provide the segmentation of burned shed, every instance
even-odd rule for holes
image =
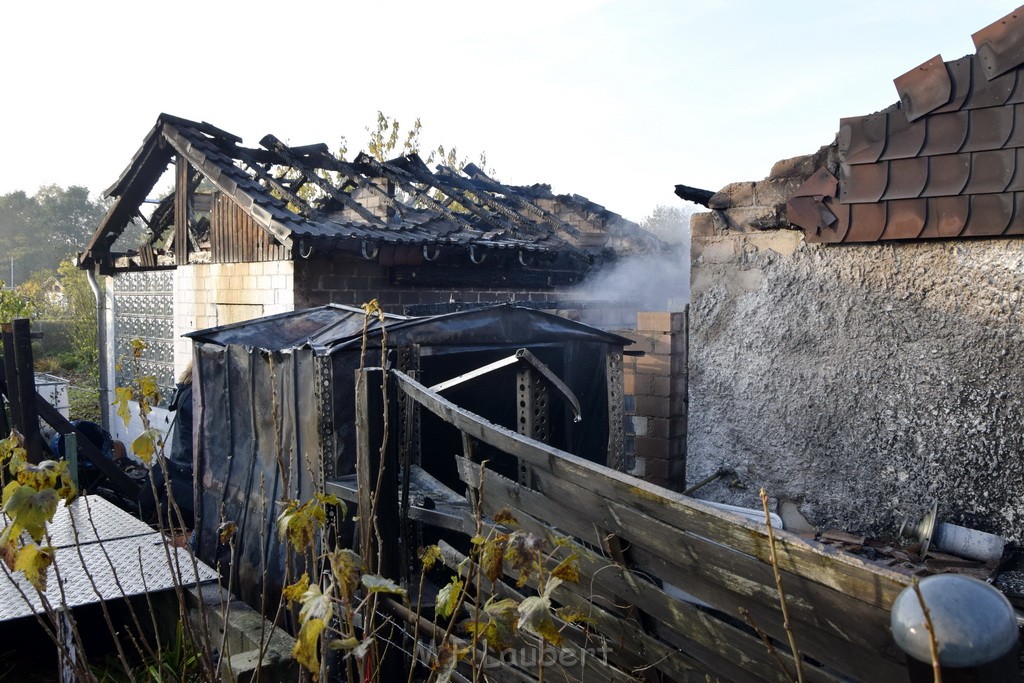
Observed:
[[[81,254],[78,263],[96,278],[104,310],[101,333],[103,390],[126,383],[114,370],[132,338],[141,337],[148,343],[140,368],[168,388],[192,355],[183,333],[329,303],[358,305],[376,298],[387,312],[402,313],[407,306],[458,303],[542,302],[567,299],[569,289],[624,255],[651,252],[659,241],[628,220],[579,195],[553,193],[548,185],[513,186],[501,183],[476,166],[429,168],[416,153],[385,161],[362,153],[352,161],[341,160],[322,144],[291,147],[269,134],[255,147],[244,146],[240,138],[212,125],[162,114],[119,180],[106,193],[115,203]],[[121,238],[132,222],[145,222],[147,236],[140,246]],[[174,172],[174,190],[161,199],[149,199],[170,169]]]
[[[262,557],[267,557],[271,587],[280,587],[285,553],[274,524],[277,500],[308,499],[327,482],[342,482],[354,472],[356,452],[355,377],[359,365],[379,366],[382,338],[389,366],[402,370],[490,421],[582,457],[614,465],[622,453],[622,349],[630,340],[547,313],[508,305],[422,318],[384,315],[383,324],[356,308],[328,305],[190,333],[195,355],[196,479],[200,486],[197,535],[200,556],[214,562],[218,551],[216,528],[223,519],[238,524],[239,551],[234,566],[243,598],[254,598],[259,590]],[[390,406],[401,433],[405,471],[449,488],[462,489],[453,459],[434,457],[460,450],[459,434],[429,413],[422,415],[396,400]],[[513,479],[528,480],[529,475],[505,454],[493,453],[494,465]],[[365,360],[363,353],[364,320],[368,322]]]

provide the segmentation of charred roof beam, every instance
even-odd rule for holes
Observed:
[[[512,188],[504,185],[492,179],[481,169],[474,164],[470,163],[463,170],[475,181],[483,184],[484,188],[492,192],[502,194],[516,202],[520,207],[540,218],[558,232],[563,233],[563,237],[572,238],[579,237],[581,233],[578,229],[563,221],[553,214],[536,205],[518,193]]]
[[[338,189],[332,184],[315,173],[315,169],[309,169],[297,153],[271,134],[267,134],[259,143],[280,156],[286,163],[302,173],[310,181],[330,196],[352,210],[369,223],[378,225],[383,223],[380,217],[374,214],[360,204],[349,195]],[[315,146],[317,152],[321,152],[322,156],[329,156],[326,145]]]
[[[404,190],[424,203],[428,207],[450,219],[462,228],[472,231],[479,231],[478,227],[471,224],[458,214],[431,197],[413,183],[410,176],[402,170],[379,161],[362,152],[357,159],[357,163],[364,164],[374,172],[393,181]]]
[[[284,246],[291,247],[291,231],[274,219],[244,187],[239,185],[239,181],[259,186],[245,171],[233,164],[230,169],[223,169],[200,149],[186,135],[169,124],[165,124],[164,137],[173,149],[188,159],[193,166],[202,171],[211,184],[224,194],[240,204],[252,206],[252,213],[254,220],[271,234]],[[237,174],[237,180],[231,177],[232,173]]]
[[[316,217],[319,212],[297,194],[302,184],[288,186],[275,177],[259,164],[248,158],[243,154],[239,154],[238,160],[260,180],[265,183],[273,190],[277,192],[296,208],[302,216],[311,218]]]
[[[443,173],[444,167],[439,165],[437,174],[430,172],[417,155],[412,154],[405,157],[410,163],[401,167],[424,183],[429,184],[465,206],[469,203],[475,203],[485,209],[491,209],[513,223],[514,227],[533,236],[544,236],[541,231],[519,213],[485,191],[481,192],[479,187],[452,173]]]
[[[453,198],[468,211],[483,221],[495,226],[499,230],[509,232],[514,235],[518,232],[519,225],[515,225],[504,219],[495,212],[489,211],[483,201],[475,197],[471,197],[459,189],[442,183],[438,177],[430,172],[416,154],[411,154],[404,159],[405,163],[394,163],[390,161],[381,165],[393,172],[398,172],[407,176],[406,182],[412,185],[413,180],[433,188],[448,196]],[[436,202],[428,193],[420,190],[420,194]]]

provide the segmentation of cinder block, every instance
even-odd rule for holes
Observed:
[[[637,456],[653,459],[669,459],[673,457],[671,452],[670,441],[665,439],[647,436],[637,436],[636,441],[636,452]]]
[[[661,438],[666,440],[680,438],[685,440],[686,436],[686,424],[685,420],[677,417],[671,418],[661,418],[653,417],[648,419],[648,436]]]
[[[635,410],[632,414],[643,416],[661,418],[679,417],[685,414],[685,402],[679,398],[673,397],[668,398],[647,396],[637,396]]]
[[[644,471],[645,469],[644,478],[648,481],[663,485],[670,479],[671,473],[671,461],[662,459],[645,458]]]
[[[801,182],[812,174],[816,169],[815,154],[800,156],[778,161],[772,167],[769,176],[771,178],[778,178],[796,176],[800,176]]]
[[[658,397],[670,397],[677,388],[670,377],[650,377],[648,382],[650,395]]]
[[[661,376],[667,376],[672,370],[671,356],[662,356],[651,354],[637,358],[636,367],[637,374],[651,374]]]
[[[754,184],[754,204],[761,206],[772,206],[784,204],[792,197],[793,193],[804,181],[804,176],[794,176],[781,178],[770,178]]]
[[[711,197],[708,204],[710,209],[727,209],[733,207],[751,206],[754,202],[754,183],[749,181],[733,183],[725,186]]]
[[[637,312],[637,327],[638,331],[660,332],[664,333],[679,332],[683,330],[683,313],[662,311],[663,312]]]

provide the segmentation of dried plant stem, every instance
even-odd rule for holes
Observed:
[[[760,638],[766,647],[769,654],[783,672],[787,678],[792,681],[794,678],[788,667],[765,632],[759,628],[749,611],[740,606],[739,611],[746,621]]]
[[[942,679],[941,669],[938,654],[938,646],[934,628],[931,618],[929,609],[926,604],[922,593],[920,589],[920,583],[917,577],[914,577],[912,583],[913,589],[916,595],[924,616],[925,624],[929,638],[930,653],[933,667],[933,675],[935,683],[941,683]]]
[[[783,626],[786,631],[796,670],[796,681],[800,683],[804,681],[801,655],[797,647],[795,637],[790,622],[785,594],[781,579],[774,535],[768,504],[768,495],[765,489],[761,487],[760,495],[765,516],[770,552],[770,558],[776,585],[779,596],[780,607],[783,618]]]

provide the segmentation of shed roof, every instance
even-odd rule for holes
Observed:
[[[440,164],[431,171],[416,153],[383,162],[363,153],[350,163],[335,157],[324,143],[291,148],[271,134],[260,140],[261,148],[244,147],[241,139],[210,124],[161,114],[127,168],[105,194],[117,200],[83,253],[82,264],[94,262],[109,252],[174,157],[184,158],[202,177],[237,204],[284,247],[303,240],[329,248],[365,251],[365,245],[478,248],[587,255],[609,248],[645,251],[658,244],[656,239],[625,218],[577,194],[554,195],[548,185],[513,186],[502,184],[471,163],[460,171]],[[173,219],[173,197],[162,201],[161,220]],[[388,209],[386,217],[372,208],[383,205]],[[566,214],[582,217],[588,226]]]
[[[852,242],[1017,235],[1024,234],[1024,6],[972,35],[977,52],[947,63],[938,55],[894,80],[901,101],[881,112],[841,119],[832,162],[822,167],[794,192],[786,207],[788,221],[804,229],[809,242]]]
[[[413,317],[385,314],[385,324],[389,346],[400,346],[415,343],[426,346],[508,346],[520,344],[559,344],[574,341],[589,341],[621,346],[632,344],[630,339],[538,310],[500,303],[495,306],[433,316]],[[364,315],[363,309],[332,304],[197,331],[184,335],[196,341],[221,345],[239,345],[273,351],[312,347],[317,353],[328,354],[361,346]],[[375,317],[370,317],[369,338],[379,339],[380,326]]]

